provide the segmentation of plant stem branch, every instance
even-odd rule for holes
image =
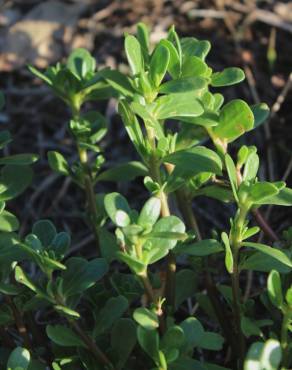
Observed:
[[[0,327],[0,332],[1,344],[5,346],[6,347],[10,348],[14,348],[15,347],[15,343],[14,342],[10,336],[5,329],[6,328]]]
[[[258,224],[264,233],[273,241],[278,241],[279,239],[275,232],[273,230],[268,223],[264,218],[258,209],[254,209],[253,211],[252,209],[252,214],[253,214]]]
[[[236,338],[238,342],[238,368],[242,370],[244,358],[245,352],[245,339],[241,329],[241,312],[240,308],[241,298],[240,294],[239,273],[239,253],[241,244],[241,240],[242,230],[245,224],[248,209],[244,207],[240,207],[239,211],[234,220],[234,225],[231,232],[230,243],[232,248],[233,262],[233,270],[231,274],[232,291],[233,301],[234,329],[235,327]]]
[[[281,345],[283,353],[282,364],[282,368],[284,369],[288,368],[290,360],[289,355],[289,344],[288,337],[289,325],[290,321],[292,318],[292,310],[289,306],[285,309],[281,330]]]
[[[238,364],[240,370],[243,366],[244,354],[244,350],[245,346],[243,334],[241,328],[241,323],[240,302],[241,298],[240,297],[239,276],[238,263],[238,252],[234,251],[233,256],[233,271],[231,274],[232,291],[233,301],[233,310],[235,329],[236,339],[238,342],[237,349],[238,347]]]
[[[80,161],[84,169],[85,174],[84,179],[85,193],[87,201],[87,206],[90,220],[98,249],[99,251],[99,244],[98,221],[98,214],[96,204],[95,194],[92,180],[91,175],[88,169],[88,158],[87,153],[85,149],[78,148],[79,153]]]
[[[174,253],[170,250],[167,256],[167,270],[166,285],[165,289],[166,299],[168,303],[174,311],[175,303],[175,283],[176,263],[176,259]],[[162,185],[160,170],[160,164],[157,160],[155,156],[155,150],[156,146],[154,133],[152,128],[148,128],[147,133],[149,141],[152,147],[153,153],[150,159],[149,164],[149,170],[153,180],[159,183],[159,185]],[[159,193],[159,197],[161,202],[161,216],[166,217],[170,216],[170,212],[168,202],[167,195],[162,189]]]
[[[31,339],[30,338],[25,324],[21,313],[16,306],[10,296],[5,296],[5,299],[8,305],[11,307],[13,314],[16,326],[19,333],[23,340],[24,345],[27,349],[31,349],[32,347]]]
[[[94,186],[92,178],[88,164],[88,157],[86,149],[80,147],[77,139],[76,144],[79,156],[79,159],[84,171],[84,184],[86,200],[87,208],[90,222],[95,239],[97,247],[98,254],[100,254],[99,240],[98,221],[98,214],[96,204],[95,194],[94,190]],[[72,108],[72,114],[75,120],[78,120],[80,117],[80,108],[79,104],[73,105]]]
[[[85,343],[89,350],[94,356],[97,360],[104,364],[109,369],[114,370],[114,367],[111,362],[108,358],[96,344],[92,339],[91,337],[86,334],[76,321],[70,321],[71,326],[72,326],[75,331]]]

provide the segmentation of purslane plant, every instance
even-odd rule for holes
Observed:
[[[15,369],[41,370],[51,367],[55,370],[98,369],[216,370],[231,369],[289,369],[291,365],[291,230],[286,232],[284,238],[273,245],[258,243],[252,238],[261,230],[249,216],[255,214],[260,226],[269,231],[258,209],[267,204],[292,206],[292,191],[282,182],[258,181],[259,158],[256,147],[236,144],[236,158],[230,144],[263,123],[269,112],[265,104],[250,106],[240,98],[224,103],[224,97],[217,89],[241,82],[245,76],[240,68],[227,68],[220,72],[214,72],[205,61],[211,44],[189,37],[180,39],[174,28],[152,48],[149,41],[149,32],[145,24],[138,24],[137,37],[130,35],[125,36],[125,52],[131,72],[130,76],[108,68],[97,70],[94,58],[82,48],[72,52],[66,64],[58,64],[41,73],[30,66],[31,71],[47,83],[51,88],[70,108],[72,115],[69,127],[75,141],[79,160],[70,165],[60,153],[48,152],[48,160],[52,169],[68,177],[84,189],[87,201],[87,216],[98,245],[97,258],[90,260],[79,256],[69,257],[70,237],[68,233],[58,231],[49,220],[37,220],[28,236],[21,238],[14,233],[13,219],[5,213],[1,225],[0,266],[5,265],[1,286],[1,309],[0,313],[1,343],[6,358],[9,349],[18,346],[0,366]],[[109,97],[118,98],[118,110],[130,139],[142,161],[126,163],[107,170],[103,169],[104,156],[98,144],[106,133],[106,119],[96,111],[84,112],[84,102]],[[232,204],[236,211],[230,222],[230,230],[200,231],[192,201],[201,195]],[[129,181],[141,175],[149,194],[139,212],[131,207],[134,202],[115,192],[104,195],[95,193],[95,185],[100,181]],[[243,299],[241,275],[246,270],[270,272],[266,289],[259,286],[260,294]],[[36,158],[30,155],[21,155],[16,163],[6,157],[1,180],[3,191],[14,197],[20,193],[13,181],[7,180],[7,165],[30,165]],[[193,299],[199,309],[194,315],[185,303],[192,304]],[[43,318],[44,325],[38,324],[33,317],[37,314]],[[215,363],[214,351],[222,354],[216,357],[221,365]],[[225,265],[231,284],[221,268]],[[116,228],[114,234],[106,228],[112,225]],[[14,324],[18,331],[18,335],[13,332]]]

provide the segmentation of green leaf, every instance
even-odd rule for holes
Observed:
[[[255,121],[254,126],[255,128],[259,126],[263,123],[265,122],[269,115],[270,111],[268,105],[264,103],[260,103],[258,104],[250,106],[253,113]]]
[[[28,165],[33,163],[37,161],[38,160],[38,156],[34,154],[30,154],[26,153],[27,154],[20,154],[9,156],[4,157],[0,158],[0,165]]]
[[[248,156],[248,157],[245,164],[243,174],[243,180],[246,181],[250,181],[255,179],[256,178],[259,167],[259,157],[257,153],[255,152],[251,152]]]
[[[184,346],[186,349],[186,351],[189,351],[196,347],[200,346],[201,341],[204,336],[205,332],[203,327],[199,320],[194,317],[190,317],[181,322],[180,327],[183,329],[185,337],[185,341]]]
[[[68,307],[60,305],[55,305],[54,308],[59,314],[64,316],[70,319],[79,319],[80,317],[80,315],[77,311],[73,310]]]
[[[110,263],[117,258],[116,253],[120,250],[115,237],[113,234],[106,230],[106,228],[102,227],[99,230],[99,241],[101,253],[101,256],[106,259],[108,263]]]
[[[268,295],[270,300],[273,304],[276,307],[280,309],[282,306],[284,301],[283,297],[281,281],[280,275],[278,271],[274,270],[272,270],[269,275],[268,277],[267,284]]]
[[[49,151],[48,154],[48,163],[52,170],[63,175],[68,176],[69,176],[70,172],[70,169],[68,163],[62,154],[59,153],[55,151]]]
[[[198,57],[194,56],[190,56],[185,59],[182,66],[181,72],[181,76],[184,77],[200,76],[204,76],[207,72],[208,68],[207,64]]]
[[[165,39],[160,41],[160,44],[164,46],[168,49],[170,57],[168,67],[168,71],[172,78],[178,78],[180,74],[180,58],[177,50],[173,44],[168,40]]]
[[[181,44],[183,56],[196,56],[203,60],[205,59],[211,48],[211,45],[209,41],[203,40],[197,40],[196,38],[192,37],[186,37],[181,39]]]
[[[277,370],[280,364],[282,356],[282,353],[280,344],[277,340],[273,339],[269,339],[265,342],[257,342],[253,343],[248,351],[244,364],[244,370]]]
[[[144,328],[148,330],[154,330],[158,328],[159,326],[159,321],[157,315],[153,312],[148,309],[143,307],[139,307],[134,311],[133,316],[134,320],[140,325]]]
[[[261,252],[256,252],[254,253],[253,253],[245,259],[242,263],[240,267],[242,270],[244,269],[265,272],[269,272],[274,269],[278,271],[282,274],[289,274],[291,270],[291,268],[281,262],[266,254],[262,254]],[[289,253],[286,249],[285,251],[283,251],[287,256],[289,259]]]
[[[30,362],[30,353],[27,349],[20,347],[16,347],[11,353],[8,359],[7,366],[7,370],[27,370],[29,366]]]
[[[266,204],[271,205],[288,206],[292,206],[292,189],[290,188],[284,187],[286,188],[281,189],[278,194],[269,197],[257,202],[258,205],[264,205]]]
[[[290,307],[292,306],[292,285],[289,289],[288,287],[285,297],[285,298],[287,302]]]
[[[187,176],[194,176],[202,172],[209,172],[214,173],[220,175],[222,172],[222,163],[220,157],[213,151],[207,148],[201,146],[197,146],[192,148],[175,152],[163,158],[163,162],[173,163],[176,167],[174,171],[174,175],[182,173]]]
[[[158,87],[163,79],[166,73],[168,67],[170,56],[169,49],[162,44],[158,44],[155,49],[152,56],[151,55],[150,68],[149,73],[151,81],[153,82],[155,87]]]
[[[120,318],[113,326],[111,332],[111,347],[117,355],[118,359],[116,366],[117,370],[122,369],[127,360],[135,346],[136,342],[136,327],[135,323],[131,320],[126,318]]]
[[[51,341],[52,340],[55,343],[61,346],[68,347],[80,347],[87,348],[83,341],[81,339],[74,331],[67,327],[62,325],[47,325],[46,330],[47,335]]]
[[[19,226],[19,222],[17,218],[11,213],[5,210],[3,210],[0,215],[0,231],[5,232],[10,232],[18,230]]]
[[[90,261],[79,257],[72,257],[66,261],[66,271],[62,272],[63,284],[63,294],[67,297],[79,294],[90,288],[92,286],[99,280],[103,277],[108,270],[108,265],[105,259],[101,258],[97,258]]]
[[[169,327],[166,332],[163,336],[161,345],[162,349],[169,350],[169,349],[178,348],[182,347],[185,341],[185,337],[183,329],[179,326],[176,325]]]
[[[123,96],[128,97],[132,97],[135,92],[135,91],[128,77],[116,70],[105,69],[99,72],[102,77],[119,93]]]
[[[51,244],[51,247],[54,251],[56,255],[59,259],[63,259],[63,258],[68,251],[71,243],[71,237],[69,233],[65,232],[61,232],[56,235]]]
[[[200,348],[208,350],[218,351],[222,349],[224,341],[224,338],[220,335],[216,333],[210,332],[205,332],[203,336],[200,340],[199,345]]]
[[[137,38],[140,44],[142,51],[143,57],[146,63],[149,59],[149,48],[150,44],[149,35],[149,29],[145,23],[139,22],[137,25]]]
[[[191,270],[187,269],[182,269],[177,272],[175,278],[176,293],[175,296],[175,307],[177,308],[188,298],[193,297],[197,290],[197,276],[195,272]]]
[[[47,84],[47,85],[52,86],[53,83],[51,79],[45,73],[41,73],[41,72],[31,65],[28,65],[28,70],[29,68],[30,72],[43,81]]]
[[[87,50],[82,48],[78,48],[73,51],[70,55],[67,61],[67,68],[80,80],[84,79],[89,73],[93,73],[95,70],[96,66],[96,62],[95,60]]]
[[[258,182],[250,186],[248,197],[251,200],[253,204],[258,204],[258,202],[262,202],[265,199],[267,199],[279,193],[279,191],[277,187],[271,183],[267,182]]]
[[[188,255],[202,257],[217,253],[224,251],[224,250],[221,243],[214,239],[205,239],[200,241],[189,244],[183,244],[178,246],[175,250],[176,253],[181,254],[186,254]]]
[[[171,233],[171,232],[180,234],[185,232],[185,226],[184,224],[178,217],[174,216],[167,216],[169,217],[164,217],[159,220],[154,226],[152,232],[155,233]],[[171,239],[160,237],[150,237],[147,241],[146,243],[151,243],[153,247],[154,246],[158,247],[158,249],[170,249],[174,248],[177,243],[177,239]]]
[[[157,331],[155,330],[147,330],[140,326],[138,326],[137,331],[137,337],[139,344],[144,351],[156,362],[158,360],[159,356],[159,336]]]
[[[257,234],[260,230],[260,228],[256,226],[250,228],[245,231],[242,237],[242,241],[243,240],[247,239]]]
[[[250,108],[247,103],[239,99],[235,99],[225,105],[220,112],[219,118],[219,122],[218,126],[214,127],[213,131],[215,136],[229,143],[235,140],[247,131],[251,130],[254,125],[254,117],[252,112]]]
[[[138,121],[136,117],[133,113],[129,106],[126,102],[121,100],[119,103],[118,110],[119,114],[120,114],[124,124],[132,143],[133,143],[137,151],[140,155],[143,158],[145,154],[145,149],[146,143],[141,129]]]
[[[241,168],[246,162],[248,157],[250,153],[250,148],[245,145],[241,146],[237,153],[237,166]],[[252,154],[254,152],[253,150]]]
[[[101,173],[96,177],[96,181],[103,181],[124,182],[128,182],[133,180],[137,178],[138,177],[145,176],[148,174],[148,170],[146,166],[142,163],[137,161],[130,161],[132,162],[123,163],[114,167],[104,171]]]
[[[263,335],[262,332],[259,327],[254,320],[251,319],[245,316],[242,316],[241,321],[241,329],[246,338],[248,338],[252,336],[257,336],[261,337]]]
[[[234,200],[233,194],[231,190],[228,188],[215,185],[211,185],[199,189],[194,192],[194,197],[197,196],[204,195],[221,201],[222,202],[229,202]]]
[[[136,102],[132,102],[131,104],[131,108],[135,114],[136,114],[141,117],[144,121],[146,125],[146,127],[150,127],[153,128],[155,136],[159,140],[165,137],[162,127],[160,123],[152,114],[153,113],[148,110],[148,107]]]
[[[133,75],[137,75],[138,74],[144,70],[144,65],[141,47],[139,42],[134,36],[130,35],[127,35],[125,39],[125,49],[128,62],[132,71]]]
[[[49,220],[39,220],[34,224],[32,229],[32,233],[37,236],[37,237],[41,242],[44,247],[48,247],[53,241],[57,234],[56,228],[55,227],[53,223]]]
[[[179,119],[183,122],[189,123],[205,127],[212,127],[217,126],[219,121],[219,117],[218,114],[211,112],[205,111],[203,114],[197,117],[182,117]]]
[[[199,101],[198,101],[193,93],[182,93],[178,94],[172,94],[159,97],[156,101],[156,105],[154,109],[153,113],[157,119],[162,120],[169,118],[184,117],[195,117],[200,115],[204,112],[203,107]]]
[[[160,215],[161,207],[161,203],[160,199],[156,197],[152,197],[146,202],[141,211],[138,220],[138,225],[142,226],[144,228],[152,227],[156,222],[158,219]]]
[[[242,242],[242,246],[253,248],[261,252],[270,256],[288,266],[292,268],[292,260],[285,254],[282,251],[263,244],[258,243],[246,242]]]
[[[159,92],[165,94],[189,93],[204,89],[207,85],[207,81],[205,78],[198,76],[194,77],[184,77],[174,80],[169,81],[162,84],[159,89]]]
[[[173,25],[172,25],[168,32],[168,34],[167,39],[170,41],[177,51],[179,58],[179,65],[181,68],[182,60],[182,55],[181,42],[177,33],[175,30],[175,26]]]
[[[9,131],[7,130],[1,130],[0,133],[0,149],[3,149],[6,145],[12,141],[11,135]]]
[[[224,231],[221,235],[222,240],[225,246],[225,265],[227,270],[230,274],[233,273],[233,268],[234,264],[233,257],[228,236]]]
[[[21,284],[25,285],[27,287],[37,294],[40,297],[44,299],[48,299],[49,300],[47,296],[40,288],[36,286],[32,280],[27,276],[21,268],[20,266],[16,266],[15,271],[15,280]]]
[[[118,193],[110,193],[105,196],[104,203],[106,211],[108,215],[114,224],[120,227],[124,227],[129,225],[130,223],[130,218],[129,213],[130,215],[131,210],[126,199],[121,195]]]
[[[1,172],[0,181],[0,201],[7,200],[14,198],[19,195],[30,185],[32,178],[32,169],[28,166],[8,165],[3,167]]]
[[[244,72],[240,68],[234,67],[229,67],[220,72],[213,73],[211,77],[211,85],[214,87],[228,86],[236,84],[244,80],[245,76]]]
[[[96,313],[96,317],[94,330],[95,336],[101,335],[111,328],[116,321],[121,318],[121,317],[128,308],[129,304],[127,299],[124,296],[120,295],[116,297],[111,297],[100,310]]]
[[[233,192],[234,197],[238,203],[239,200],[238,198],[237,191],[238,187],[237,180],[236,168],[234,163],[230,155],[226,153],[225,158],[225,164],[229,179],[231,187]]]
[[[219,93],[216,93],[213,95],[214,99],[213,110],[216,112],[220,109],[224,102],[224,97],[223,95]]]
[[[135,272],[134,273],[138,275],[146,270],[147,266],[142,262],[134,257],[127,254],[123,252],[117,252],[117,255],[120,260],[128,265],[131,270]]]

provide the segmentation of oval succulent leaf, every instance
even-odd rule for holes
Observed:
[[[258,104],[250,106],[253,113],[255,121],[254,126],[255,128],[259,126],[265,122],[269,115],[270,111],[268,105],[264,103],[260,103]]]
[[[291,258],[290,258],[280,250],[260,243],[246,242],[242,242],[242,246],[253,248],[259,251],[260,252],[268,255],[288,266],[292,269],[292,262]]]
[[[277,187],[271,183],[267,182],[257,182],[250,187],[249,193],[249,197],[253,204],[257,204],[257,202],[260,202],[279,193],[279,191]]]
[[[141,211],[138,220],[138,224],[143,227],[146,228],[153,226],[155,224],[159,217],[161,209],[161,203],[160,199],[156,197],[152,197],[146,202]]]
[[[209,41],[205,40],[197,40],[196,38],[192,37],[186,37],[181,39],[181,43],[182,51],[183,56],[196,56],[203,60],[205,59],[211,48],[211,45]]]
[[[198,101],[193,93],[180,93],[176,94],[172,94],[159,97],[156,101],[156,104],[153,113],[157,119],[162,120],[169,118],[184,117],[193,117],[200,116],[204,111],[202,104]]]
[[[167,94],[178,93],[195,92],[195,91],[204,89],[207,85],[207,80],[202,77],[199,76],[195,77],[184,77],[166,82],[160,86],[159,91],[160,93]]]
[[[86,346],[84,343],[77,334],[76,334],[69,328],[65,326],[61,325],[47,325],[46,330],[46,332],[49,338],[55,343],[61,346],[68,347],[82,347],[86,348]]]
[[[205,239],[200,241],[189,244],[183,245],[181,245],[175,249],[175,252],[179,254],[184,254],[201,257],[210,255],[216,253],[222,252],[224,250],[222,244],[216,240],[214,239]]]
[[[144,65],[142,52],[140,44],[138,40],[133,36],[132,35],[128,35],[125,39],[125,49],[128,61],[132,71],[133,75],[137,75],[138,74],[144,70]]]
[[[133,316],[136,322],[144,328],[148,330],[154,330],[158,328],[159,326],[159,321],[157,315],[153,312],[146,308],[142,307],[135,309]]]
[[[96,67],[96,62],[95,60],[87,50],[82,48],[78,48],[73,51],[70,55],[67,62],[67,68],[80,80],[84,79],[88,73],[93,73]]]
[[[124,227],[129,225],[130,223],[130,218],[129,213],[130,215],[131,210],[126,199],[121,195],[118,193],[110,193],[105,196],[104,203],[106,211],[109,217],[110,217],[114,224],[120,227]]]
[[[34,154],[30,154],[26,153],[28,154],[20,154],[9,156],[4,157],[0,158],[0,165],[28,165],[33,163],[37,161],[38,160],[38,156]]]
[[[27,349],[20,347],[16,347],[11,353],[8,359],[7,366],[7,370],[27,370],[29,366],[31,357],[30,353]]]
[[[282,307],[283,303],[283,297],[281,281],[280,275],[278,271],[274,270],[272,270],[269,275],[268,277],[267,284],[268,295],[270,300],[275,307],[280,308]]]
[[[178,167],[178,171],[183,172],[192,176],[202,172],[209,172],[214,173],[220,175],[222,172],[222,163],[220,157],[213,151],[207,148],[200,146],[192,148],[175,152],[163,158],[163,162],[166,163],[166,162],[171,163]]]
[[[149,72],[151,81],[152,81],[155,87],[158,87],[163,79],[167,70],[169,62],[170,56],[169,49],[162,44],[158,44],[158,45],[155,49],[151,58],[150,65],[150,70]]]
[[[225,105],[222,109],[219,116],[219,124],[215,127],[213,131],[215,136],[227,142],[231,142],[235,140],[247,131],[251,130],[254,125],[254,118],[253,113],[247,103],[239,99],[235,99]]]
[[[277,370],[280,364],[282,356],[282,352],[280,343],[274,339],[269,339],[265,342],[257,342],[253,343],[248,351],[244,364],[244,370],[263,370],[261,369]]]
[[[234,67],[229,67],[220,72],[213,73],[211,77],[211,85],[214,87],[228,86],[236,84],[244,80],[245,76],[244,72],[240,68]]]

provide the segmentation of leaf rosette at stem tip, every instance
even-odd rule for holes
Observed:
[[[107,99],[113,95],[113,90],[106,82],[100,71],[96,71],[96,63],[95,59],[86,49],[79,48],[72,51],[65,64],[58,63],[54,66],[47,68],[46,72],[41,72],[34,67],[30,65],[29,70],[37,77],[47,84],[60,99],[67,103],[72,110],[74,114],[79,111],[82,104],[88,100]]]
[[[178,241],[186,239],[185,227],[182,221],[176,216],[170,216],[159,219],[161,210],[161,200],[156,197],[150,198],[144,205],[139,213],[131,209],[128,203],[124,197],[117,193],[112,193],[105,196],[105,209],[112,222],[117,226],[116,235],[122,251],[117,252],[117,256],[131,268],[138,275],[145,274],[148,265],[158,261],[167,255],[168,251],[174,248]]]

